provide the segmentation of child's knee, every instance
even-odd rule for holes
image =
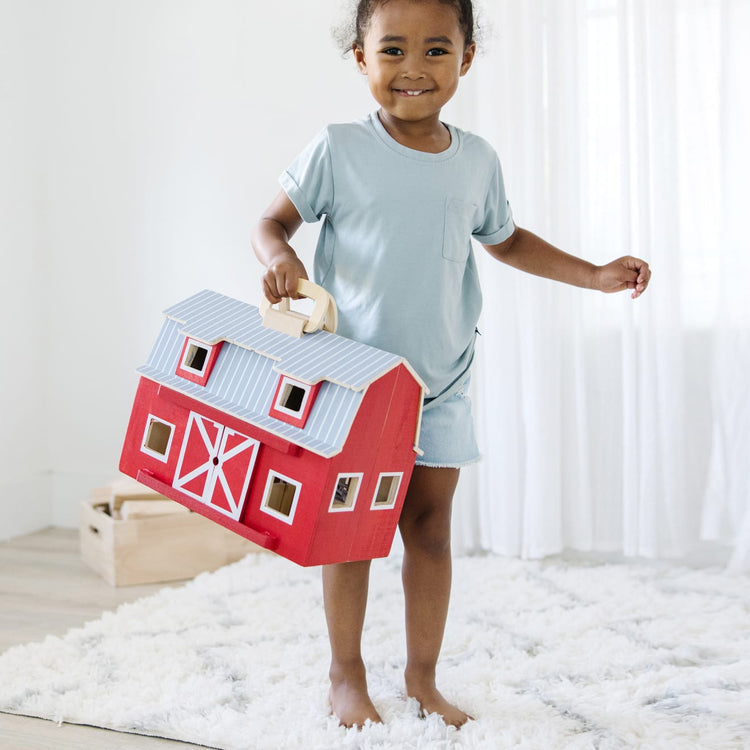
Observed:
[[[409,551],[416,551],[433,556],[440,556],[450,552],[451,531],[450,512],[446,512],[442,509],[422,513],[413,517],[402,517],[400,524],[400,529],[405,548]]]

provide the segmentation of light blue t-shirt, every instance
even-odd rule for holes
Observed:
[[[512,235],[514,225],[504,186],[500,163],[492,147],[479,137],[449,125],[451,144],[447,150],[436,154],[413,150],[398,143],[386,132],[376,112],[354,123],[328,125],[302,152],[280,178],[281,185],[306,223],[324,218],[314,260],[314,279],[332,294],[339,310],[339,334],[406,357],[429,388],[431,399],[458,387],[471,364],[482,296],[470,237],[484,244],[497,244]]]

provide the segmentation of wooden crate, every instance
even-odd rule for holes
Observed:
[[[181,511],[162,515],[152,515],[146,512],[127,519],[118,518],[118,510],[126,501],[154,499],[159,502],[167,499],[146,489],[117,492],[110,487],[94,491],[92,498],[81,503],[80,548],[82,560],[101,575],[110,585],[119,586],[189,579],[202,572],[211,571],[240,559],[250,552],[264,551],[253,543],[196,513],[187,512],[175,503]]]

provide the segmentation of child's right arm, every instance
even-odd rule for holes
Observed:
[[[297,298],[297,285],[300,278],[308,279],[306,269],[288,242],[303,222],[298,210],[282,189],[269,206],[252,232],[251,241],[256,257],[267,268],[262,278],[264,295],[271,303],[277,303],[284,297]]]

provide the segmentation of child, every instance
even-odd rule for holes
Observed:
[[[563,252],[513,223],[496,154],[484,140],[440,121],[440,113],[471,66],[475,54],[473,10],[471,0],[359,0],[352,54],[380,108],[362,121],[327,127],[280,177],[282,188],[253,231],[253,248],[266,269],[263,279],[264,295],[272,302],[296,295],[297,281],[308,273],[288,242],[302,223],[325,217],[314,260],[315,279],[332,293],[339,308],[339,334],[406,356],[430,389],[423,416],[419,456],[398,524],[404,545],[403,569],[407,654],[405,681],[407,695],[417,699],[424,714],[438,712],[446,723],[459,727],[471,717],[442,697],[434,680],[447,615],[451,582],[450,525],[452,499],[461,467],[478,459],[469,402],[465,396],[482,298],[470,239],[473,235],[494,258],[515,268],[578,286],[609,292],[630,289],[634,299],[645,291],[651,274],[647,263],[629,256],[598,267]],[[324,602],[331,648],[329,705],[343,726],[381,720],[368,694],[360,646],[367,598],[370,561],[323,567]]]

